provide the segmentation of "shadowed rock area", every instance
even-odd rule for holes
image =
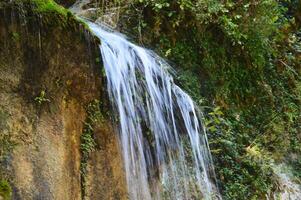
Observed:
[[[25,3],[21,5],[7,3],[0,6],[0,181],[5,180],[13,191],[6,194],[0,189],[0,198],[27,199],[126,199],[126,192],[122,164],[115,132],[107,119],[103,119],[101,123],[95,125],[93,131],[96,147],[94,151],[90,153],[85,174],[81,176],[82,155],[81,136],[87,116],[86,108],[89,103],[98,99],[104,112],[108,110],[106,93],[101,72],[101,63],[99,59],[98,41],[86,31],[84,27],[69,14],[63,15],[55,12],[37,13],[31,4]],[[86,186],[82,187],[83,176],[85,176]]]

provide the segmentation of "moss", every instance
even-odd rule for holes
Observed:
[[[55,1],[51,0],[30,0],[30,2],[36,5],[36,9],[35,7],[34,11],[41,14],[50,14],[48,13],[57,14],[64,18],[62,18],[62,23],[66,22],[66,20],[71,19],[76,21],[81,25],[87,30],[90,30],[88,26],[85,22],[85,21],[79,18],[77,18],[67,9],[62,6],[58,5]]]
[[[4,200],[8,200],[11,199],[12,191],[10,184],[5,180],[0,180],[0,198],[1,196]]]
[[[89,26],[85,23],[85,21],[81,19],[76,17],[67,9],[62,6],[58,5],[55,1],[51,0],[29,0],[31,4],[32,2],[37,7],[32,10],[37,13],[46,15],[49,14],[55,14],[60,16],[60,20],[57,21],[61,22],[59,23],[65,26],[69,22],[74,21],[72,22],[76,22],[81,25],[82,25],[85,30],[90,31],[90,30]]]
[[[91,31],[91,29],[90,28],[84,20],[80,18],[77,18],[77,20],[84,28],[84,29],[89,31],[90,33]],[[95,37],[95,40],[99,41],[100,43],[99,39]]]
[[[21,5],[28,4],[32,4],[33,6],[33,11],[37,13],[57,13],[61,15],[66,16],[71,13],[70,11],[59,5],[54,1],[52,0],[17,0],[12,3],[14,4]],[[3,4],[5,5],[4,2]]]
[[[35,18],[41,27],[42,25],[44,29],[55,28],[67,29],[69,30],[71,29],[75,31],[92,33],[89,27],[84,20],[75,16],[67,9],[62,6],[58,5],[54,0],[20,0],[10,1],[6,0],[1,2],[0,3],[0,9],[8,10],[8,12],[15,10],[16,12],[26,14],[22,17],[29,18]],[[18,33],[13,33],[12,38],[16,41],[21,38]],[[101,43],[97,37],[96,37],[90,39],[93,40],[97,44]]]
[[[59,13],[61,15],[66,17],[67,16],[70,14],[70,11],[59,5],[53,1],[51,0],[31,0],[31,2],[35,4],[38,7],[35,10],[35,11],[40,13],[51,12]]]
[[[36,16],[40,18],[44,24],[51,25],[53,25],[63,27],[68,27],[72,26],[74,27],[79,25],[83,26],[84,30],[89,30],[89,28],[84,21],[76,17],[67,9],[62,6],[58,5],[55,1],[51,0],[17,0],[12,2],[8,1],[0,2],[0,8],[14,8],[20,11],[25,12],[29,12],[31,15]]]
[[[4,130],[6,128],[7,124],[7,120],[9,116],[8,113],[2,110],[0,110],[0,130]]]
[[[12,141],[11,136],[7,134],[2,134],[1,132],[0,139],[0,161],[1,161],[7,157],[9,153],[10,152],[12,151],[15,145],[16,144]]]
[[[7,121],[9,117],[9,115],[7,112],[0,110],[0,131],[1,129],[0,136],[0,161],[2,161],[7,156],[9,152],[11,152],[14,146],[14,144],[12,141],[10,134],[9,135],[6,131],[7,127]]]

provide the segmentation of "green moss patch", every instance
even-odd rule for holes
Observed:
[[[58,13],[66,17],[68,14],[72,14],[68,10],[54,2],[55,1],[49,0],[31,0],[32,3],[36,4],[37,8],[34,10],[37,12],[43,13],[46,12],[53,12]]]
[[[9,185],[8,181],[4,180],[0,180],[0,198],[1,196],[4,200],[8,200],[11,199],[12,194],[12,190],[10,184]]]
[[[31,14],[28,17],[36,16],[40,18],[44,24],[46,24],[49,26],[54,25],[60,27],[66,27],[82,25],[84,29],[89,30],[88,26],[81,20],[77,19],[68,9],[66,9],[62,6],[58,5],[55,1],[51,0],[15,0],[17,1],[9,2],[4,2],[0,3],[0,9],[2,8],[6,8],[19,10],[21,10],[17,12],[23,12]]]

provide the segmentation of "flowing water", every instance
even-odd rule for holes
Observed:
[[[267,195],[267,200],[300,200],[301,198],[301,187],[300,182],[298,179],[294,178],[294,176],[292,173],[292,169],[288,166],[283,163],[279,164],[272,164],[272,168],[274,176],[274,177],[277,181],[276,187],[277,185],[276,191],[272,192],[271,193]]]
[[[190,199],[201,194],[204,198],[209,199],[213,189],[210,178],[210,170],[212,170],[212,164],[204,128],[200,122],[198,113],[191,98],[174,83],[172,77],[167,73],[168,65],[152,52],[128,42],[125,38],[118,34],[106,31],[96,24],[88,23],[89,27],[103,42],[100,46],[108,83],[108,91],[119,117],[120,139],[124,161],[129,194],[131,199],[159,199],[162,195],[172,199]]]
[[[101,39],[100,47],[107,80],[108,93],[118,117],[120,136],[120,145],[122,150],[128,190],[130,199],[135,200],[164,199],[215,199],[217,193],[211,178],[214,177],[214,172],[205,131],[200,119],[200,114],[190,96],[175,84],[172,77],[168,72],[170,67],[166,62],[151,51],[131,43],[123,36],[117,33],[105,30],[100,26],[91,22],[87,22],[94,34]]]

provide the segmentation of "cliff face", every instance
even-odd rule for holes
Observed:
[[[80,199],[84,197],[88,199],[125,199],[126,195],[122,162],[115,134],[109,121],[104,116],[99,122],[94,124],[91,137],[96,148],[88,152],[88,158],[83,162],[84,142],[81,138],[88,115],[87,106],[95,100],[99,100],[102,112],[107,112],[108,102],[104,88],[99,59],[100,53],[97,46],[97,41],[68,13],[64,15],[55,11],[36,13],[37,9],[31,4],[25,4],[19,5],[4,4],[0,6],[0,164],[0,181],[7,183],[7,187],[0,189],[0,198],[27,199]]]

